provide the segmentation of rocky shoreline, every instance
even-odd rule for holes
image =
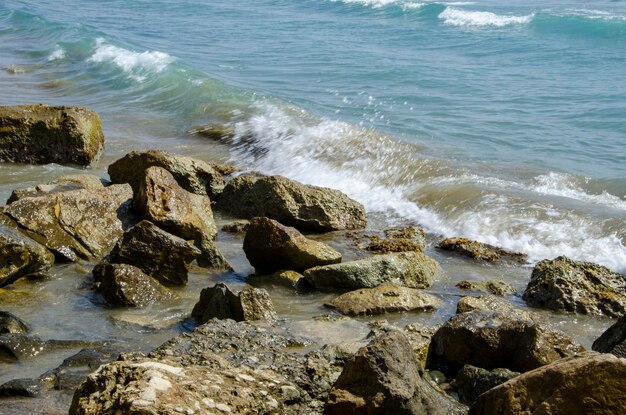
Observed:
[[[397,326],[384,321],[370,321],[370,335],[357,341],[325,344],[291,330],[273,304],[271,291],[276,285],[291,292],[295,302],[303,292],[326,292],[333,297],[323,304],[331,313],[328,322],[401,312],[429,313],[450,299],[427,290],[447,272],[438,261],[424,252],[427,244],[423,230],[416,226],[375,230],[367,227],[368,219],[363,205],[337,190],[310,186],[282,177],[242,171],[236,166],[211,163],[159,150],[130,153],[108,166],[109,181],[87,174],[65,176],[30,188],[16,189],[0,212],[0,290],[22,279],[40,281],[61,264],[95,264],[85,272],[89,287],[104,307],[146,307],[171,300],[188,282],[190,269],[209,275],[231,275],[234,268],[216,242],[219,232],[228,232],[243,243],[241,253],[256,271],[243,277],[250,286],[238,291],[223,283],[205,286],[181,322],[191,322],[192,332],[179,335],[149,353],[99,342],[41,339],[29,333],[29,324],[8,311],[0,311],[0,356],[3,363],[27,364],[30,357],[46,350],[83,349],[38,378],[17,378],[0,385],[0,413],[12,407],[20,413],[130,414],[257,413],[363,414],[620,413],[626,410],[626,353],[626,277],[599,265],[560,257],[537,263],[522,297],[529,306],[574,315],[604,316],[619,320],[587,350],[570,336],[544,323],[541,317],[508,301],[516,289],[499,280],[457,281],[455,286],[470,293],[457,300],[456,313],[439,327]],[[52,160],[38,155],[48,139],[63,147],[61,163],[89,164],[99,157],[104,141],[99,121],[71,121],[76,114],[93,114],[85,108],[33,106],[0,107],[0,160],[7,162],[46,163]],[[459,237],[439,241],[435,246],[443,255],[460,256],[489,268],[494,262],[517,268],[527,260],[524,255]],[[358,256],[323,242],[323,236],[330,232],[358,252]],[[92,143],[98,138],[88,162],[82,163],[85,147],[75,142]],[[229,134],[212,125],[202,130],[219,139]],[[220,231],[213,212],[233,219]]]

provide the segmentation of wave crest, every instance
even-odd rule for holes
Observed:
[[[451,7],[447,7],[438,17],[446,24],[461,27],[502,27],[510,25],[516,25],[529,23],[535,15],[533,14],[522,16],[499,15],[491,12],[479,11],[471,11],[459,9]]]

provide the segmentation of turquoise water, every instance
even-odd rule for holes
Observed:
[[[0,9],[0,103],[40,102],[89,106],[102,113],[107,141],[106,162],[136,148],[162,147],[211,157],[212,150],[186,133],[194,126],[209,122],[233,123],[238,135],[225,154],[240,165],[320,185],[338,187],[365,204],[371,214],[392,223],[417,222],[431,232],[447,236],[465,236],[528,253],[533,261],[564,254],[626,271],[626,1],[524,1],[428,2],[381,0],[132,1],[2,1]]]

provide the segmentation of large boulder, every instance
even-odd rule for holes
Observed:
[[[431,368],[437,368],[447,373],[454,374],[465,364],[476,366],[489,370],[499,368],[507,368],[514,371],[525,372],[547,364],[564,357],[583,352],[584,348],[576,343],[567,335],[534,322],[505,312],[483,311],[476,311],[454,315],[433,336],[426,365]]]
[[[308,239],[296,229],[292,227],[285,226],[274,220],[264,217],[251,219],[247,229],[243,244],[243,249],[249,262],[253,265],[258,273],[264,274],[273,272],[282,269],[302,271],[317,266],[339,263],[342,258],[341,254],[324,243]]]
[[[50,106],[39,104],[35,105],[0,106],[0,161],[39,164],[55,163],[62,164],[89,165],[98,158],[104,147],[104,137],[99,116],[94,111],[81,107]]]
[[[260,177],[255,175],[242,175],[231,180],[226,186],[218,201],[218,208],[228,213],[242,218],[267,217],[274,219],[285,225],[292,226],[300,230],[317,231],[326,231],[364,228],[367,222],[364,207],[338,190],[307,185],[279,176]]]
[[[224,186],[224,180],[221,173],[206,162],[188,157],[173,154],[160,150],[150,150],[146,152],[133,151],[111,164],[108,168],[109,175],[113,183],[129,183],[135,192],[137,191],[144,177],[144,172],[148,167],[155,166],[161,167],[169,171],[174,177],[181,187],[190,192],[201,195],[207,195],[212,198],[216,198],[221,192]]]
[[[133,199],[133,206],[142,219],[148,220],[165,230],[184,239],[193,241],[195,246],[202,252],[197,259],[198,264],[205,267],[223,269],[232,269],[215,245],[217,230],[211,207],[211,202],[208,196],[191,193],[179,186],[171,173],[164,168],[153,166],[145,170],[145,175],[141,181]]]
[[[94,277],[98,282],[97,289],[108,303],[119,306],[143,307],[158,301],[166,300],[172,298],[171,293],[154,279],[144,273],[138,268],[134,266],[126,264],[104,264],[94,270]]]
[[[72,174],[59,177],[45,184],[40,184],[33,187],[14,189],[6,203],[8,204],[27,197],[34,197],[71,190],[84,189],[100,189],[104,187],[102,180],[100,177],[90,174]]]
[[[553,310],[585,314],[605,315],[611,317],[619,317],[626,314],[626,276],[614,272],[603,266],[594,263],[574,261],[564,256],[551,260],[545,260],[538,263],[533,270],[530,281],[522,297],[529,305]]]
[[[470,405],[481,395],[487,391],[519,375],[519,373],[502,368],[494,369],[490,371],[470,365],[465,365],[456,376],[452,384],[458,394],[460,402]]]
[[[223,319],[232,319],[236,321],[271,320],[275,320],[277,316],[267,290],[254,288],[247,288],[236,294],[231,291],[224,283],[219,283],[214,286],[206,288],[201,291],[200,298],[192,310],[192,316],[198,323],[202,324],[214,318]]]
[[[22,277],[46,272],[54,264],[54,257],[45,247],[22,234],[14,228],[0,224],[0,287],[9,284]]]
[[[135,266],[145,273],[167,286],[183,285],[187,283],[189,270],[191,263],[200,253],[198,249],[185,240],[165,231],[148,221],[144,220],[125,232],[116,244],[108,257],[96,266],[101,267],[107,264],[127,264]]]
[[[595,340],[592,346],[592,350],[604,353],[611,353],[619,357],[626,358],[626,316],[619,319],[602,334],[599,338]]]
[[[426,293],[421,290],[398,286],[391,283],[385,283],[373,288],[356,290],[340,295],[324,305],[336,309],[343,314],[355,316],[364,315],[371,315],[403,311],[431,311],[437,308],[441,305],[441,300],[433,295]]]
[[[130,210],[132,191],[129,185],[115,185],[100,189],[82,189],[50,194],[45,196],[25,198],[14,202],[4,208],[4,214],[16,222],[24,233],[49,249],[60,257],[73,261],[98,259],[107,254],[126,228],[131,225],[134,218]]]
[[[324,291],[344,291],[362,288],[373,288],[383,283],[388,282],[411,288],[426,288],[430,286],[440,271],[438,263],[433,259],[420,252],[405,252],[380,255],[343,263],[316,267],[306,270],[304,274],[308,281],[314,288]]]
[[[599,354],[588,352],[579,356],[562,359],[518,376],[482,394],[470,408],[469,415],[514,414],[585,415],[590,414],[604,415],[623,414],[626,410],[626,360],[609,354]]]
[[[440,242],[436,247],[442,250],[454,252],[471,258],[477,260],[491,262],[499,261],[520,263],[524,263],[528,258],[526,254],[507,251],[501,248],[492,245],[471,240],[464,238],[448,238]]]
[[[375,414],[417,414],[430,415],[464,413],[462,406],[434,389],[428,381],[424,379],[425,373],[420,363],[416,360],[411,347],[405,336],[400,331],[392,330],[378,336],[346,362],[344,369],[330,391],[323,415]]]

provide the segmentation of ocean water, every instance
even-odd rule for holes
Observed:
[[[392,0],[121,1],[67,0],[63,2],[4,0],[0,4],[0,104],[39,102],[90,106],[102,115],[108,149],[96,171],[132,149],[162,148],[222,160],[269,173],[285,175],[304,182],[341,189],[364,204],[375,221],[391,224],[416,223],[439,236],[463,236],[528,253],[532,262],[561,255],[600,263],[626,273],[626,1],[507,1],[431,2]],[[0,165],[0,192],[4,197],[18,183],[41,181],[61,167],[20,167]],[[233,124],[238,135],[222,146],[188,134],[193,127],[212,122]]]

